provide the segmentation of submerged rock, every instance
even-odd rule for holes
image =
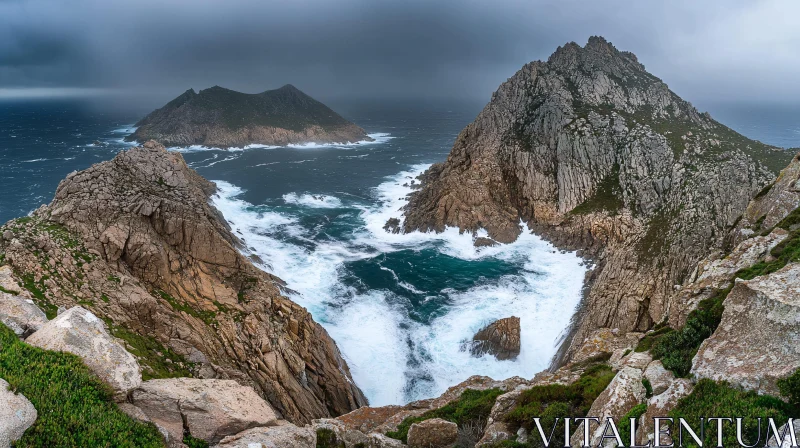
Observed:
[[[113,337],[107,331],[104,322],[95,315],[82,307],[73,307],[42,326],[39,330],[27,338],[26,342],[42,349],[68,352],[79,356],[88,367],[101,379],[111,386],[114,390],[124,392],[139,386],[142,380],[140,367],[135,357],[131,354]]]
[[[512,317],[500,319],[490,324],[479,331],[474,335],[470,351],[475,356],[481,356],[485,354],[490,354],[494,356],[499,360],[513,360],[520,354],[520,318],[513,316]]]

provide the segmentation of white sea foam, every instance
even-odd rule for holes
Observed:
[[[289,193],[282,196],[283,200],[288,204],[292,204],[301,205],[314,208],[336,208],[341,206],[342,204],[341,200],[333,196],[324,195],[304,194],[299,195],[296,193]]]
[[[374,405],[400,403],[441,394],[444,390],[474,374],[486,375],[499,379],[517,375],[528,378],[547,367],[557,348],[557,339],[567,326],[580,297],[585,268],[576,254],[560,252],[526,229],[515,243],[492,247],[474,248],[472,236],[449,228],[443,233],[390,234],[383,230],[384,223],[391,217],[402,219],[399,209],[406,204],[406,195],[413,190],[409,183],[428,166],[419,165],[389,178],[375,189],[377,204],[360,206],[360,217],[363,222],[345,241],[315,241],[312,249],[286,242],[287,236],[309,241],[308,232],[295,217],[263,207],[255,207],[237,198],[243,191],[228,183],[217,181],[220,191],[214,198],[214,203],[264,262],[263,268],[284,279],[290,288],[298,292],[292,298],[310,311],[337,342],[350,366],[354,379]],[[364,294],[342,283],[345,262],[408,249],[418,250],[423,248],[434,248],[447,255],[468,261],[494,259],[513,263],[521,267],[516,274],[482,282],[467,290],[420,291],[388,267],[379,266],[392,275],[399,286],[417,294],[443,295],[448,301],[444,312],[427,325],[410,319],[400,298],[385,290],[372,290]],[[523,348],[515,361],[498,361],[489,355],[477,359],[461,349],[461,344],[489,321],[514,315],[521,318]],[[292,193],[283,197],[287,203],[312,207],[327,202]],[[418,381],[410,386],[408,378],[427,376],[433,381]],[[421,363],[410,367],[409,360],[412,356]],[[327,197],[333,203],[342,204],[337,198]]]
[[[272,145],[252,144],[241,147],[222,148],[199,145],[194,145],[182,147],[177,146],[166,148],[171,151],[186,153],[205,151],[239,151],[259,149],[274,149],[283,148],[306,149],[339,148],[347,148],[361,146],[372,145],[384,143],[394,138],[389,133],[376,133],[368,135],[373,141],[362,141],[342,143],[327,143],[323,144],[315,143],[293,144],[280,146],[276,145]]]

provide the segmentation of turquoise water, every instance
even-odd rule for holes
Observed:
[[[374,405],[400,403],[436,395],[474,373],[503,378],[515,375],[530,377],[547,366],[578,303],[586,266],[574,254],[561,252],[527,232],[514,244],[477,250],[472,246],[472,237],[451,229],[442,234],[389,235],[381,229],[388,218],[397,217],[411,188],[407,184],[433,162],[445,159],[457,134],[480,111],[480,104],[431,104],[411,102],[332,105],[375,137],[375,142],[333,146],[262,147],[231,151],[202,148],[176,148],[200,174],[217,182],[220,191],[212,200],[246,244],[246,252],[259,255],[265,269],[286,280],[293,299],[310,310],[336,340],[356,380]],[[51,198],[59,181],[70,172],[109,158],[129,145],[121,141],[144,111],[116,112],[109,105],[68,102],[35,102],[31,103],[0,103],[0,190],[0,222],[25,214]],[[498,361],[489,356],[474,358],[461,349],[462,343],[489,321],[513,315],[521,317],[523,350],[516,361]],[[768,143],[800,146],[800,134],[795,121],[739,112],[729,114],[742,120],[730,125]]]

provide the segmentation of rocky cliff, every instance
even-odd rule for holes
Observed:
[[[620,51],[601,37],[592,37],[584,48],[572,42],[560,48],[546,61],[527,64],[499,88],[479,116],[460,133],[446,161],[431,167],[422,177],[422,188],[412,194],[405,212],[404,230],[441,230],[450,225],[471,232],[484,227],[499,242],[512,242],[522,231],[521,222],[564,249],[578,249],[596,262],[570,351],[572,355],[588,336],[598,328],[618,329],[622,333],[647,330],[667,317],[675,285],[680,285],[702,257],[723,246],[727,229],[736,224],[751,197],[763,189],[792,157],[784,151],[745,138],[696,109],[673,93],[662,81],[649,73],[632,53]]]
[[[197,93],[190,89],[161,108],[153,112],[136,124],[137,130],[125,140],[142,142],[153,139],[167,146],[200,145],[225,148],[246,146],[251,144],[278,145],[313,143],[345,143],[371,140],[363,129],[348,121],[326,106],[291,85],[257,94],[246,94],[216,86]]]
[[[83,306],[106,321],[113,335],[123,340],[143,367],[145,379],[182,376],[229,379],[254,387],[286,420],[304,424],[316,418],[340,415],[366,404],[366,399],[354,383],[335,343],[308,312],[281,295],[282,281],[256,268],[236,250],[240,242],[230,231],[221,214],[208,203],[216,187],[188,168],[180,154],[170,153],[153,141],[84,170],[70,174],[59,186],[52,203],[37,210],[31,217],[13,220],[0,228],[0,275],[4,291],[30,296],[52,319],[59,307]]]

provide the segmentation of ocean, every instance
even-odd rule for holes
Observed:
[[[182,153],[188,164],[220,187],[212,200],[247,246],[246,252],[259,255],[263,269],[282,277],[293,291],[292,299],[308,309],[337,342],[357,382],[373,405],[398,404],[433,396],[477,373],[500,379],[516,375],[528,378],[547,367],[580,300],[583,278],[588,266],[573,253],[560,251],[528,231],[513,244],[477,249],[472,246],[472,237],[451,229],[441,234],[388,234],[382,228],[387,219],[399,216],[412,180],[434,162],[444,161],[459,131],[475,117],[483,105],[463,102],[371,102],[330,103],[333,108],[368,131],[375,141],[348,145],[303,145],[283,148],[255,147],[232,151],[195,147],[170,149]],[[148,110],[120,111],[114,102],[62,101],[0,101],[0,222],[25,215],[52,198],[59,181],[71,172],[110,158],[132,145],[121,140]],[[711,106],[714,117],[751,138],[784,147],[800,147],[800,109],[779,112],[766,106]],[[522,352],[515,361],[498,361],[490,356],[474,358],[461,345],[489,321],[514,315],[522,319]]]

